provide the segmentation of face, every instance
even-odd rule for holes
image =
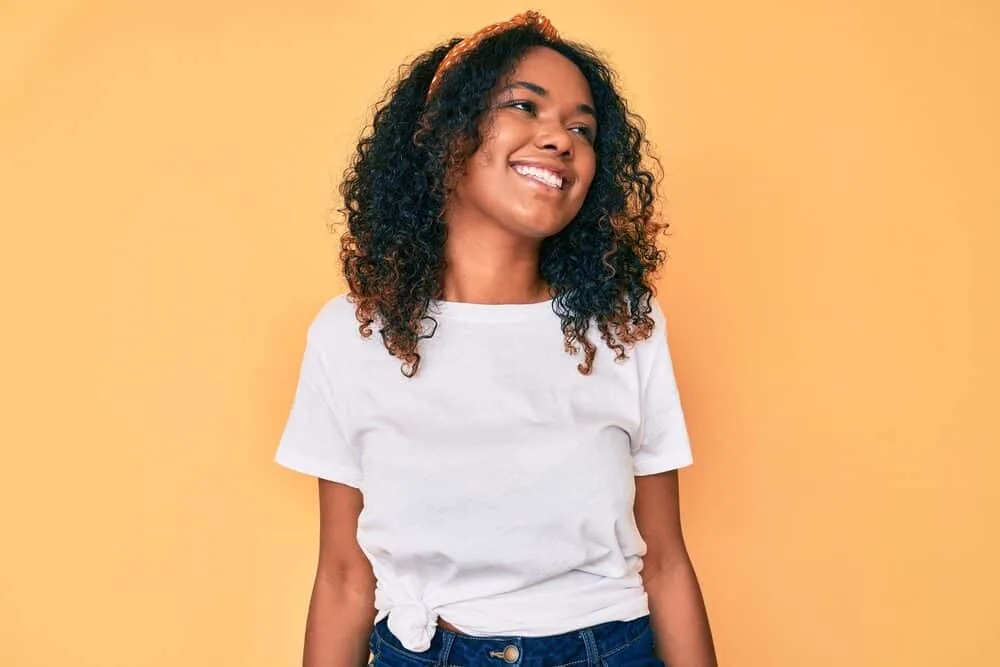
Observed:
[[[483,142],[469,160],[449,202],[448,223],[464,218],[475,224],[488,224],[513,235],[538,240],[555,234],[564,229],[579,211],[594,177],[596,164],[594,142],[598,128],[589,86],[581,71],[564,56],[548,48],[536,47],[528,51],[510,77],[494,93],[492,108],[485,119]]]

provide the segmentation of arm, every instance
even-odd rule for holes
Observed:
[[[717,661],[706,611],[699,585],[682,536],[679,507],[678,475],[675,471],[636,477],[635,516],[640,533],[647,545],[642,576],[649,601],[652,625],[656,640],[658,657],[672,667],[716,667]]]
[[[362,495],[356,488],[319,479],[320,532],[319,560],[309,608],[305,637],[303,667],[361,667],[368,664],[368,641],[375,618],[374,597],[375,581],[370,564],[357,542],[356,535],[358,517],[362,508]]]

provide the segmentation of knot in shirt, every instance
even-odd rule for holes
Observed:
[[[437,627],[437,616],[422,603],[415,601],[401,601],[393,604],[389,610],[388,621],[389,629],[399,640],[406,649],[415,652],[423,652],[428,650]]]

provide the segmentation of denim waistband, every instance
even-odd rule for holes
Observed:
[[[534,666],[559,667],[568,666],[579,667],[600,665],[607,659],[631,646],[650,631],[649,615],[628,621],[613,621],[557,635],[540,637],[506,636],[474,637],[438,628],[427,651],[418,653],[407,650],[391,632],[385,618],[376,625],[372,634],[371,649],[374,655],[384,657],[386,664],[393,664],[394,657],[413,665],[432,665],[438,667],[457,665],[504,667],[525,667]]]

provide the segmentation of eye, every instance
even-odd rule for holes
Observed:
[[[592,143],[595,139],[596,133],[591,127],[587,126],[579,126],[577,127],[570,128],[571,131],[578,133]]]
[[[521,110],[533,116],[537,114],[537,106],[534,102],[526,100],[515,100],[505,104],[504,107],[509,108],[513,108]]]

